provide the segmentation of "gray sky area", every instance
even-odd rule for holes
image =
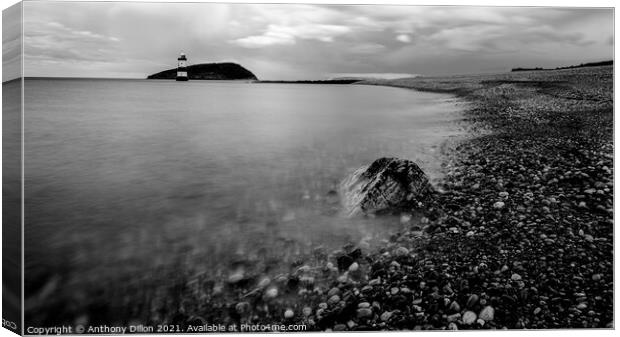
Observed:
[[[25,76],[107,77],[131,77],[142,78],[149,74],[176,66],[176,57],[180,51],[187,53],[190,64],[229,61],[240,63],[262,79],[319,79],[356,74],[382,74],[389,77],[402,77],[408,74],[439,75],[505,71],[515,67],[555,67],[613,59],[613,9],[600,9],[513,7],[445,7],[354,5],[344,6],[280,4],[119,3],[25,2],[24,9]]]

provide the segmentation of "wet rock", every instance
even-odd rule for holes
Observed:
[[[337,257],[337,261],[338,269],[341,271],[349,270],[347,269],[353,264],[354,260],[348,255],[341,255]]]
[[[408,160],[393,158],[380,158],[367,167],[360,168],[349,177],[340,185],[345,197],[344,204],[346,211],[350,216],[360,213],[372,213],[410,209],[412,205],[424,204],[432,197],[433,190],[426,175],[414,162]]]

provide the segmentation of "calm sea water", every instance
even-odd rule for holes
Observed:
[[[330,251],[348,243],[371,246],[401,228],[397,217],[349,219],[341,215],[339,196],[332,193],[348,173],[385,155],[415,160],[435,179],[441,176],[439,156],[440,143],[459,132],[454,121],[459,106],[448,96],[384,87],[353,85],[303,85],[224,82],[121,80],[29,80],[25,83],[25,137],[26,291],[30,293],[30,309],[63,298],[72,303],[127,296],[128,289],[161,286],[169,272],[225,278],[240,260],[262,261],[260,273],[273,273],[289,269],[291,263],[319,245]]]

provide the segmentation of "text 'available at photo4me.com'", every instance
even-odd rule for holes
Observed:
[[[187,333],[230,332],[238,333],[249,332],[300,332],[307,331],[306,324],[227,324],[207,323],[202,325],[189,325],[185,326],[177,325],[145,325],[141,324],[124,326],[104,325],[66,325],[45,327],[33,326],[26,327],[26,334],[31,335],[54,335],[77,334],[115,334],[138,333],[147,333],[151,334],[160,333]]]

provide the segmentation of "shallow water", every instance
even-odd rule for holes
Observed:
[[[441,142],[460,132],[454,120],[458,118],[458,103],[448,96],[386,87],[351,85],[303,85],[224,82],[121,80],[70,80],[26,79],[25,100],[26,291],[31,295],[30,307],[38,307],[63,296],[76,303],[86,296],[112,297],[124,291],[113,284],[138,284],[156,287],[172,269],[188,275],[206,273],[216,278],[228,275],[241,258],[264,262],[264,273],[286,269],[289,263],[320,244],[329,251],[348,243],[372,246],[400,227],[398,217],[348,218],[342,215],[339,196],[334,194],[341,180],[357,168],[385,155],[415,160],[435,181],[441,177],[439,155]]]

